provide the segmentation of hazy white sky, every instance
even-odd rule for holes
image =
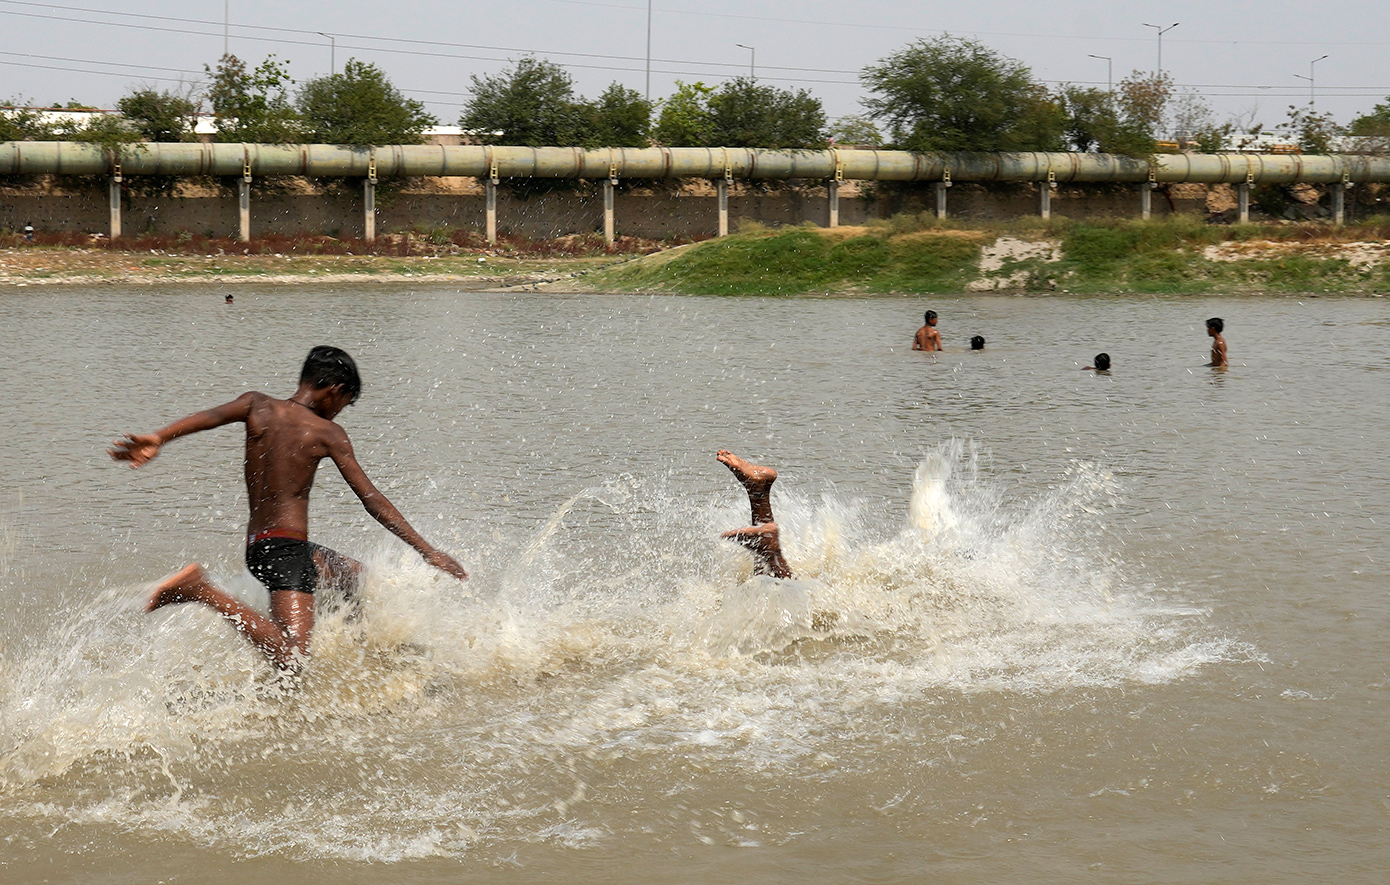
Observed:
[[[1318,107],[1344,123],[1390,97],[1390,4],[1384,0],[1116,2],[989,0],[966,4],[895,0],[705,0],[651,0],[650,91],[654,99],[671,93],[674,79],[712,83],[748,72],[753,61],[759,79],[786,87],[805,87],[822,99],[831,117],[860,112],[859,70],[916,39],[946,33],[972,37],[1029,65],[1040,80],[1105,86],[1110,66],[1116,83],[1134,69],[1150,71],[1157,65],[1157,29],[1179,23],[1162,36],[1162,64],[1178,83],[1205,94],[1220,120],[1235,117],[1277,126],[1291,104],[1306,104],[1313,73]],[[108,108],[131,88],[198,83],[224,49],[224,20],[229,22],[229,50],[254,65],[271,53],[288,62],[292,76],[301,81],[328,72],[334,43],[338,69],[350,56],[378,64],[406,94],[423,101],[445,123],[456,122],[474,74],[492,74],[529,52],[567,67],[583,95],[594,96],[614,80],[641,91],[647,88],[648,6],[645,0],[399,0],[387,4],[340,0],[309,4],[247,0],[75,0],[71,3],[0,0],[0,101],[21,97],[43,104],[73,100]]]

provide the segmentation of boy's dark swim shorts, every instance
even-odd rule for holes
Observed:
[[[268,537],[253,541],[248,545],[245,556],[246,564],[251,574],[264,584],[269,591],[290,590],[313,593],[320,576],[312,556],[319,546],[301,539],[281,537]]]

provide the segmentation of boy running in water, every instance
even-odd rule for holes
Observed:
[[[308,502],[319,460],[330,458],[369,514],[422,555],[426,562],[463,581],[468,574],[456,560],[431,545],[413,529],[391,502],[374,486],[356,460],[348,434],[332,419],[358,398],[362,385],[353,359],[338,347],[313,347],[304,364],[296,393],[283,401],[253,390],[223,405],[187,416],[153,433],[128,435],[109,450],[111,457],[138,467],[153,459],[165,444],[179,437],[236,422],[246,424],[244,471],[250,508],[245,559],[248,568],[269,590],[270,612],[268,617],[213,585],[200,565],[194,562],[159,584],[149,598],[146,612],[176,603],[199,602],[219,612],[281,669],[298,672],[308,654],[314,619],[314,592],[317,586],[340,586],[350,593],[357,585],[362,563],[308,541]]]

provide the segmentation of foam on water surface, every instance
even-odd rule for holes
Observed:
[[[1046,494],[1020,500],[971,446],[951,442],[922,461],[905,502],[863,501],[835,493],[816,496],[778,485],[773,498],[796,581],[753,577],[747,553],[714,537],[747,518],[735,495],[704,502],[670,492],[665,478],[621,477],[573,496],[528,538],[453,539],[486,564],[467,585],[442,578],[408,552],[384,542],[374,558],[360,618],[340,609],[321,613],[311,668],[299,686],[277,681],[261,657],[212,612],[182,605],[146,617],[140,587],[109,588],[22,652],[0,660],[0,815],[108,824],[180,837],[246,857],[268,854],[374,860],[447,855],[524,841],[579,846],[603,843],[609,830],[584,813],[598,776],[641,782],[636,793],[678,794],[688,766],[737,778],[862,767],[895,742],[956,739],[885,721],[956,698],[982,694],[1043,695],[1182,679],[1210,662],[1249,657],[1250,650],[1207,632],[1200,609],[1126,563],[1105,519],[1119,492],[1106,470],[1080,462]],[[265,595],[248,575],[216,575],[217,581],[259,605]]]

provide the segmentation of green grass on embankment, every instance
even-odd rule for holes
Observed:
[[[1176,294],[1218,292],[1327,293],[1390,293],[1390,218],[1339,228],[1324,224],[1210,225],[1195,217],[1180,216],[1154,221],[1038,219],[975,225],[923,216],[904,216],[862,227],[828,230],[807,226],[773,230],[752,225],[733,235],[634,260],[587,274],[581,288],[592,291],[675,292],[695,294],[946,293],[970,291]]]

